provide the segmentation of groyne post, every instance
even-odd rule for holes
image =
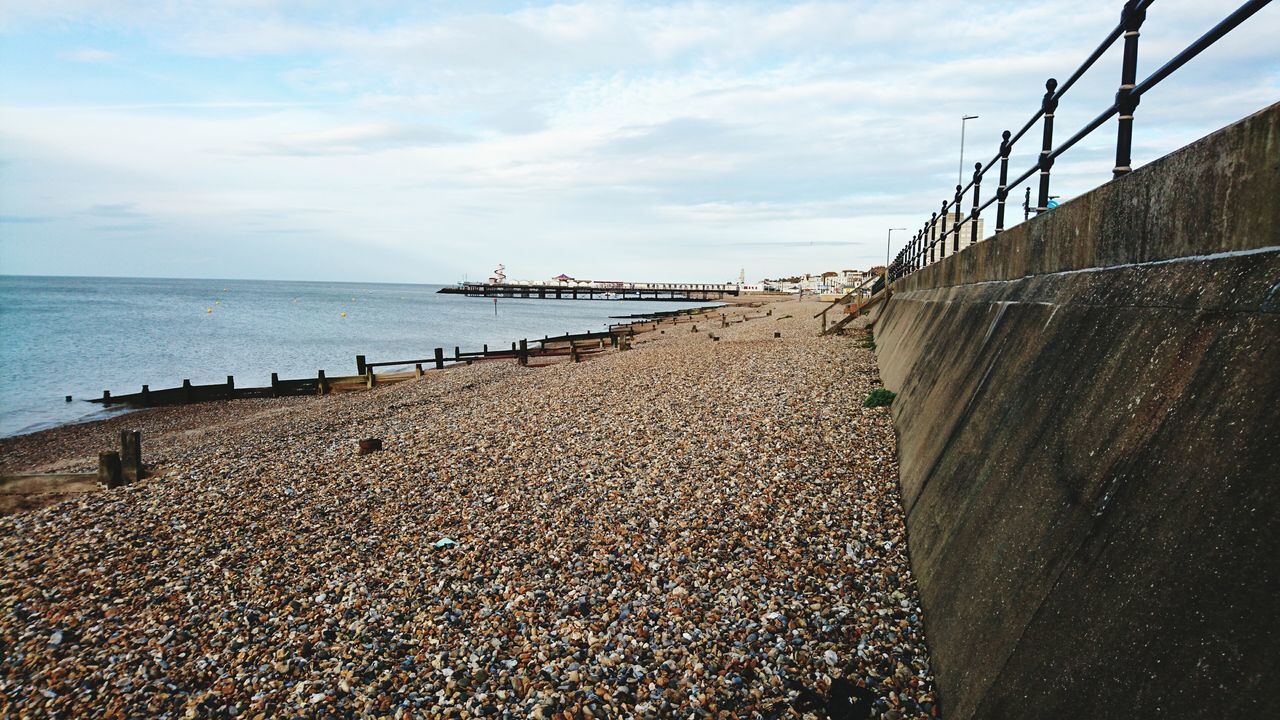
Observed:
[[[356,355],[357,375],[364,375],[366,366],[366,355]]]
[[[234,377],[233,375],[227,375],[225,395],[227,400],[233,399],[235,390]]]
[[[443,348],[438,347],[434,349],[434,362],[436,370],[442,370],[444,367],[444,363]]]
[[[182,383],[181,394],[181,399],[184,404],[188,404],[192,402],[192,387],[190,379],[184,379]]]
[[[328,383],[323,369],[319,369],[318,372],[317,382],[318,394],[323,395],[328,392]]]
[[[142,397],[142,405],[147,406],[151,405],[149,385],[143,384],[141,393]]]
[[[526,338],[519,341],[518,361],[521,366],[528,366],[528,342]]]
[[[415,378],[419,379],[423,377],[423,369],[421,363],[417,363],[415,366]]]
[[[108,488],[115,488],[123,485],[121,465],[119,454],[113,451],[101,451],[99,455],[99,459],[97,475],[98,482]]]
[[[278,373],[273,372],[271,375],[271,397],[279,397],[279,378]]]
[[[375,375],[373,369],[374,368],[366,367],[365,382],[367,389],[371,389],[375,386],[376,382]]]
[[[140,431],[121,430],[120,435],[120,442],[121,448],[119,458],[122,475],[125,481],[134,482],[142,477],[141,446]]]

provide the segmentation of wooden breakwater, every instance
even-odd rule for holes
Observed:
[[[578,362],[591,355],[610,349],[629,350],[635,335],[656,330],[661,323],[691,322],[717,308],[696,308],[645,315],[648,319],[610,325],[608,330],[520,340],[512,343],[510,348],[491,349],[487,344],[481,350],[465,352],[455,345],[451,355],[443,348],[436,348],[430,357],[413,359],[369,362],[365,355],[356,355],[356,375],[327,376],[324,370],[318,370],[314,377],[285,379],[272,372],[270,385],[261,387],[238,387],[230,374],[224,383],[194,384],[187,378],[176,388],[154,389],[144,384],[140,392],[114,395],[108,390],[90,402],[105,405],[124,405],[144,408],[241,399],[302,396],[371,389],[380,384],[389,384],[420,378],[429,370],[442,371],[450,367],[484,361],[513,360],[526,367],[535,359],[567,357],[572,362]],[[389,369],[380,374],[378,368]]]
[[[141,433],[134,430],[122,430],[119,435],[120,449],[116,451],[102,451],[98,453],[98,469],[92,472],[18,473],[0,474],[0,515],[41,507],[66,497],[120,487],[147,477],[148,473],[142,459]]]
[[[833,301],[813,317],[820,318],[822,323],[821,334],[825,335],[835,333],[842,329],[865,310],[882,300],[887,294],[882,291],[876,294],[872,294],[864,290],[851,292]],[[838,306],[844,306],[843,317],[838,318],[834,323],[829,325],[828,312]]]

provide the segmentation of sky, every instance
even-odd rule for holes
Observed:
[[[966,126],[965,165],[996,155],[1001,130],[1019,128],[1038,107],[1046,77],[1066,78],[1118,21],[1121,1],[917,2],[428,2],[247,0],[142,2],[123,0],[16,0],[0,4],[0,274],[191,277],[441,283],[484,278],[501,262],[511,278],[572,277],[662,282],[718,282],[865,267],[883,263],[889,227],[895,251],[953,191],[960,162],[961,115],[979,115]],[[1134,163],[1143,165],[1280,99],[1280,8],[1269,6],[1144,97],[1136,113]],[[1144,77],[1235,8],[1236,1],[1156,0],[1142,29],[1138,77]],[[1068,199],[1109,180],[1114,152],[1114,120],[1058,160],[1052,191]],[[1064,99],[1056,121],[1061,140],[1110,105],[1120,79],[1119,43]],[[1039,148],[1038,128],[1014,150],[1011,175],[1030,167]]]

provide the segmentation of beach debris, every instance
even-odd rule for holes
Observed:
[[[434,549],[440,550],[458,546],[458,542],[448,537],[444,537],[433,544]]]
[[[383,441],[379,438],[365,438],[358,441],[358,455],[366,455],[383,450]]]

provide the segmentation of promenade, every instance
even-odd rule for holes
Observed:
[[[860,407],[878,380],[874,356],[852,337],[816,337],[815,302],[774,304],[772,317],[715,329],[719,343],[682,325],[643,336],[634,349],[545,368],[499,363],[460,368],[366,393],[168,408],[0,444],[3,463],[73,469],[122,427],[141,428],[146,456],[160,471],[152,480],[0,519],[0,716],[191,717],[867,717],[929,717],[937,710],[916,590],[908,563],[897,481],[895,435],[888,410]],[[358,457],[356,440],[381,437],[385,450]],[[875,706],[840,701],[850,690]]]

